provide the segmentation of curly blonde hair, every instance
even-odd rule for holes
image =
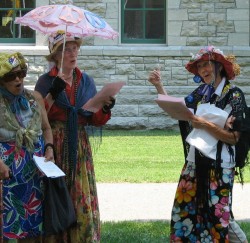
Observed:
[[[233,64],[233,70],[235,74],[235,76],[241,75],[240,74],[240,68],[239,64],[236,63],[236,57],[232,54],[228,54],[230,55],[225,56],[225,59],[229,61]]]

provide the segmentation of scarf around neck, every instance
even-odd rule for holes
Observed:
[[[11,111],[14,113],[16,113],[20,114],[20,110],[28,110],[28,102],[24,95],[24,91],[19,95],[14,95],[11,93],[6,89],[2,87],[0,87],[0,92],[4,98],[7,98],[10,102]]]
[[[28,91],[24,91],[20,100],[23,102],[25,98],[24,106],[19,104],[15,104],[21,109],[27,110],[31,109],[33,114],[30,119],[26,127],[22,126],[18,119],[17,120],[17,115],[13,113],[11,106],[13,104],[13,100],[7,98],[4,94],[9,95],[9,92],[3,94],[1,88],[0,95],[0,100],[1,106],[3,110],[1,110],[3,116],[6,122],[1,126],[6,130],[15,133],[15,148],[18,152],[24,144],[29,152],[34,152],[34,144],[37,140],[41,132],[41,114],[40,110],[41,108],[37,102],[35,102],[35,99],[32,94]],[[29,101],[32,101],[33,104],[31,108],[29,105]],[[16,99],[15,102],[19,102]],[[25,141],[25,144],[22,143]],[[12,98],[14,97],[8,96]],[[14,138],[9,138],[12,139]]]
[[[79,69],[76,69],[77,77],[81,81],[75,80],[76,83],[79,83],[79,85],[75,91],[75,105],[71,105],[69,100],[66,95],[65,91],[61,92],[55,102],[55,104],[67,110],[68,118],[67,117],[68,139],[68,143],[71,148],[68,156],[69,160],[74,162],[74,166],[77,160],[77,145],[78,141],[77,137],[78,129],[78,114],[82,115],[80,116],[90,117],[93,113],[82,109],[83,105],[97,93],[95,84],[86,73],[82,73],[82,75],[79,75]],[[72,84],[75,85],[77,84]]]

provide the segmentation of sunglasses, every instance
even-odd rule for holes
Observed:
[[[20,79],[24,78],[25,76],[26,78],[27,70],[28,69],[21,69],[23,70],[19,70],[14,72],[10,72],[6,74],[2,77],[0,79],[4,81],[5,82],[10,82],[14,80],[18,77]]]

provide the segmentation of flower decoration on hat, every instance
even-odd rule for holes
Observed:
[[[240,74],[240,69],[239,65],[235,62],[236,60],[234,55],[227,55],[229,56],[224,55],[222,51],[219,49],[217,49],[213,46],[208,46],[199,50],[197,54],[192,54],[191,52],[191,58],[189,62],[185,66],[187,70],[195,75],[198,75],[197,63],[200,61],[212,61],[220,63],[224,68],[226,73],[229,80],[234,80],[235,76]]]

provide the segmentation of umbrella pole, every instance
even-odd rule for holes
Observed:
[[[67,30],[67,26],[66,24],[65,31],[63,45],[63,47],[61,61],[60,73],[62,73],[63,69],[62,71],[64,56],[65,47],[66,41],[66,36]]]

